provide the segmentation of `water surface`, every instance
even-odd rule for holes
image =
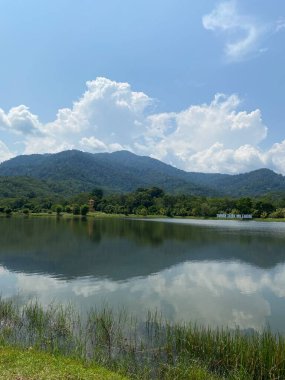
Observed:
[[[17,296],[22,302],[35,297],[45,305],[53,301],[76,304],[83,311],[92,307],[107,304],[115,308],[124,307],[140,317],[149,309],[161,311],[166,318],[175,321],[190,321],[212,326],[225,326],[259,330],[268,325],[274,330],[285,332],[285,224],[247,221],[202,221],[183,219],[140,220],[120,219],[89,219],[17,218],[0,218],[0,288],[3,297]]]

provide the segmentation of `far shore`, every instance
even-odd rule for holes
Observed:
[[[71,213],[62,212],[58,214],[59,213],[53,212],[47,212],[33,213],[25,214],[20,211],[15,211],[11,215],[7,215],[4,213],[0,213],[0,218],[21,217],[27,218],[32,217],[54,217],[66,219],[103,218],[109,218],[140,219],[178,219],[187,220],[185,219],[194,220],[215,220],[226,221],[249,222],[253,221],[258,222],[285,222],[285,218],[253,218],[249,220],[236,219],[224,218],[211,217],[195,216],[175,216],[171,217],[164,215],[149,215],[127,214],[129,215],[121,214],[110,214],[102,212],[90,212],[86,215],[75,215]]]

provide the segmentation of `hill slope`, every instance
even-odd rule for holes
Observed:
[[[277,174],[271,170],[263,168],[250,172],[236,175],[218,174],[188,173],[188,179],[190,181],[198,186],[205,186],[210,188],[215,191],[228,195],[241,196],[247,195],[248,196],[254,196],[277,192],[281,192],[285,191],[285,177],[279,174]]]
[[[19,156],[5,162],[0,165],[0,176],[11,177],[30,177],[42,180],[58,182],[63,183],[68,181],[70,187],[77,188],[77,192],[82,191],[88,191],[96,187],[101,187],[108,191],[125,192],[132,191],[139,187],[143,187],[158,186],[170,192],[183,192],[204,195],[210,194],[214,196],[215,192],[202,186],[191,183],[183,171],[154,159],[147,157],[141,157],[126,151],[122,151],[113,153],[103,153],[93,154],[72,150],[54,154]]]
[[[12,181],[12,177],[31,177],[38,180],[44,181],[41,186],[44,192],[49,191],[69,195],[84,191],[89,191],[96,187],[100,187],[109,192],[125,192],[132,191],[139,187],[145,187],[158,186],[171,193],[189,193],[197,195],[214,196],[220,195],[239,196],[253,196],[266,194],[272,192],[285,192],[285,177],[277,174],[268,169],[260,169],[248,173],[236,175],[216,174],[208,174],[182,171],[153,158],[142,156],[138,156],[127,151],[122,151],[111,153],[102,153],[92,154],[74,150],[54,154],[34,155],[19,156],[0,164],[0,185]],[[22,186],[15,184],[16,178],[10,188]],[[22,181],[28,185],[27,179]],[[2,196],[0,186],[0,196]]]

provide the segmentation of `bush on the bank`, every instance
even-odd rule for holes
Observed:
[[[285,218],[285,208],[279,208],[275,211],[273,212],[268,216],[271,218]]]
[[[67,205],[66,205],[64,209],[66,213],[71,213],[72,211],[72,210],[71,206]]]
[[[82,216],[86,216],[88,214],[89,210],[89,209],[88,205],[84,204],[83,206],[82,204],[80,211]]]
[[[12,209],[10,208],[5,208],[5,214],[8,216],[12,214]]]
[[[74,204],[72,209],[73,215],[80,215],[80,206],[78,204]]]

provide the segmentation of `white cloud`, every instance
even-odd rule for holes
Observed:
[[[285,174],[285,141],[276,143],[266,150],[260,148],[260,143],[266,141],[267,129],[262,119],[262,115],[259,109],[248,111],[242,110],[242,101],[236,94],[230,95],[217,94],[209,104],[193,105],[180,112],[153,113],[154,100],[144,93],[132,91],[130,84],[115,82],[105,78],[97,78],[96,80],[88,82],[86,92],[69,108],[60,109],[55,120],[45,124],[25,106],[14,107],[7,114],[0,108],[0,161],[8,159],[17,153],[36,153],[57,152],[68,149],[79,149],[91,152],[115,151],[125,149],[141,154],[150,155],[183,169],[193,171],[236,173],[266,167]],[[12,149],[17,145],[17,152]]]
[[[272,167],[277,169],[278,172],[278,169],[280,173],[285,173],[285,141],[284,139],[281,143],[277,143],[272,146],[265,155],[266,157],[266,163],[268,167]]]
[[[217,143],[206,149],[196,153],[189,158],[189,168],[195,168],[199,167],[201,172],[209,172],[238,173],[244,172],[265,166],[262,154],[258,149],[250,145],[244,145],[236,149],[237,150],[227,148],[222,144]]]
[[[84,151],[95,152],[112,152],[122,150],[125,148],[123,146],[117,143],[106,144],[102,141],[97,139],[93,136],[89,138],[86,137],[82,138],[79,142],[80,146]],[[128,149],[131,150],[131,148]]]
[[[64,135],[74,132],[74,133],[83,132],[92,133],[96,132],[96,136],[108,143],[115,141],[118,142],[122,141],[123,143],[130,138],[135,136],[139,133],[141,120],[144,116],[144,111],[153,102],[148,96],[141,92],[133,92],[128,83],[120,83],[104,78],[99,77],[95,80],[86,82],[87,90],[77,102],[74,102],[72,109],[65,108],[59,110],[55,121],[46,125],[46,130],[50,133],[60,133]]]
[[[22,127],[16,129],[24,135],[26,146],[25,153],[42,152],[57,152],[64,149],[78,148],[94,152],[107,151],[112,151],[122,149],[131,149],[131,144],[134,139],[138,139],[143,132],[143,123],[145,119],[145,113],[148,108],[154,101],[142,92],[134,92],[128,83],[120,83],[101,77],[93,81],[86,82],[87,90],[79,100],[74,103],[72,108],[63,108],[58,111],[56,120],[44,125],[40,124],[35,116],[29,113],[27,108],[25,108],[26,114],[21,118]],[[33,129],[28,127],[24,128],[25,125],[30,125],[33,120]],[[2,119],[9,117],[10,111],[7,116],[2,112]]]
[[[285,18],[283,17],[284,18],[279,18],[276,22],[275,29],[275,33],[277,33],[284,30],[285,28]]]
[[[263,36],[266,31],[266,27],[260,24],[251,17],[242,14],[238,12],[236,1],[228,1],[220,2],[211,13],[203,16],[202,22],[205,29],[216,32],[220,32],[226,35],[225,54],[230,61],[240,61],[246,59],[254,54],[260,53],[265,50],[260,48],[260,44]]]
[[[264,166],[263,157],[257,145],[266,138],[267,128],[262,121],[260,109],[250,112],[238,111],[241,101],[236,94],[228,97],[218,93],[209,105],[205,104],[190,107],[186,110],[179,113],[174,113],[150,116],[149,131],[146,136],[150,154],[162,160],[170,161],[177,166],[190,171],[222,172],[233,173],[253,169]]]
[[[37,116],[32,114],[29,110],[29,108],[24,105],[21,105],[16,107],[11,108],[7,115],[1,108],[0,111],[0,128],[3,130],[7,130],[17,134],[34,135],[32,134],[41,135],[41,124],[40,124]]]
[[[14,155],[2,141],[0,139],[0,162],[5,161],[13,157]]]

